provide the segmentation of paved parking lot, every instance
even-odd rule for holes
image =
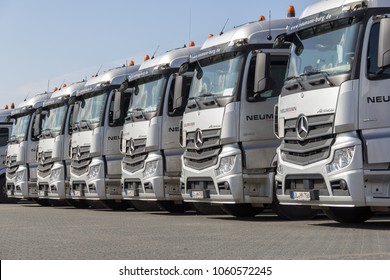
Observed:
[[[378,215],[364,224],[343,225],[329,220],[323,216],[307,221],[283,221],[271,212],[265,212],[251,219],[239,219],[226,215],[205,216],[193,214],[175,215],[163,211],[149,212],[78,209],[70,207],[42,207],[35,204],[0,204],[0,260],[21,259],[114,259],[234,259],[279,259],[283,260],[296,259],[390,259],[390,215]]]

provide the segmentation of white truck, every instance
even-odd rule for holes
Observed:
[[[7,193],[8,197],[21,198],[27,198],[32,199],[38,203],[44,205],[48,205],[47,200],[41,200],[38,198],[37,179],[37,165],[36,156],[39,132],[34,128],[35,113],[38,108],[41,107],[44,101],[50,98],[51,93],[44,92],[46,93],[39,94],[21,103],[17,108],[13,109],[9,117],[13,120],[13,124],[12,131],[7,149],[5,160],[5,163],[7,167],[6,176]]]
[[[53,92],[50,99],[44,102],[42,107],[37,110],[35,124],[39,126],[35,129],[39,130],[39,141],[37,151],[37,160],[38,164],[37,173],[38,197],[41,199],[47,199],[52,202],[60,200],[65,201],[69,200],[72,205],[70,187],[69,183],[70,177],[70,144],[72,133],[72,128],[70,123],[73,111],[73,106],[69,101],[71,97],[84,87],[85,81],[74,83],[68,86],[64,85],[59,89]]]
[[[144,201],[156,201],[169,212],[183,212],[189,209],[189,205],[183,204],[180,186],[181,162],[181,156],[184,150],[179,144],[179,125],[184,109],[185,103],[187,99],[192,76],[192,72],[188,72],[178,76],[178,72],[181,66],[188,62],[190,54],[198,51],[199,47],[191,46],[172,50],[154,58],[145,61],[140,67],[138,71],[131,74],[128,79],[129,86],[133,89],[121,137],[121,151],[124,156],[122,162],[122,174],[123,198],[132,200],[135,205],[137,200]]]
[[[0,203],[8,202],[9,199],[7,195],[6,180],[6,170],[5,159],[6,151],[10,135],[11,134],[12,124],[7,117],[10,115],[12,110],[8,109],[1,109],[0,112]]]
[[[119,149],[120,140],[120,132],[123,126],[125,109],[128,103],[128,98],[126,94],[122,100],[115,98],[118,89],[131,73],[138,70],[139,66],[131,65],[112,69],[104,73],[89,79],[86,83],[83,89],[78,91],[74,107],[73,120],[73,131],[71,139],[71,162],[70,173],[71,195],[72,199],[81,200],[85,199],[99,203],[100,202],[111,208],[126,208],[128,203],[122,200],[121,177],[121,166],[122,156]]]
[[[227,213],[237,216],[254,216],[274,202],[275,151],[281,142],[273,135],[273,109],[283,84],[289,51],[287,46],[283,49],[272,49],[273,39],[278,35],[286,31],[286,27],[294,18],[285,19],[263,20],[242,25],[220,35],[209,38],[202,46],[199,52],[191,56],[190,67],[194,69],[194,75],[182,123],[182,145],[186,147],[182,159],[182,169],[181,182],[184,201],[194,203],[195,207],[205,203],[220,204]],[[313,217],[314,211],[307,207],[292,212],[277,204],[277,213],[286,218],[293,219]]]
[[[375,211],[388,211],[390,206],[390,154],[388,147],[390,143],[389,111],[390,97],[388,90],[390,83],[390,1],[377,0],[363,1],[345,0],[341,1],[331,0],[319,2],[307,7],[297,21],[289,25],[287,32],[276,40],[275,45],[280,45],[284,40],[292,43],[288,72],[275,113],[275,134],[283,140],[278,150],[277,185],[277,197],[281,203],[288,205],[308,205],[322,208],[329,217],[340,222],[362,222],[370,218]]]

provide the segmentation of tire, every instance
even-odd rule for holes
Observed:
[[[0,179],[0,203],[4,203],[8,202],[8,197],[7,193],[6,180],[5,176],[2,176]]]
[[[323,210],[324,212],[329,218],[341,223],[362,223],[366,221],[372,217],[374,213],[373,213],[369,207],[330,207],[327,209]]]
[[[36,198],[31,199],[36,203],[40,205],[41,206],[47,207],[51,206],[51,204],[49,200],[50,199],[44,199]]]
[[[312,219],[317,216],[320,212],[320,211],[316,209],[312,209],[311,206],[299,205],[281,205],[278,200],[276,194],[276,190],[274,190],[273,198],[273,202],[271,206],[272,210],[281,218],[285,220],[307,220]]]
[[[264,209],[263,207],[253,207],[252,205],[248,204],[223,204],[222,209],[228,214],[237,217],[253,217],[261,213]]]
[[[191,208],[188,204],[184,203],[179,204],[175,204],[174,201],[160,201],[157,203],[161,206],[160,207],[171,213],[176,214],[180,213],[184,213],[190,210],[191,210]]]
[[[90,206],[87,202],[86,200],[70,199],[68,199],[66,200],[68,204],[78,209],[88,209]]]
[[[121,211],[126,210],[129,208],[134,208],[130,201],[120,200],[122,201],[108,200],[104,200],[103,202],[107,207],[108,209]]]
[[[141,201],[139,200],[133,200],[131,202],[135,209],[139,211],[161,211],[163,210],[159,205],[157,202]]]
[[[220,205],[214,205],[214,204],[199,202],[201,203],[192,203],[192,205],[198,215],[221,215],[225,214]]]

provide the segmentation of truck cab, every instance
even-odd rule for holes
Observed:
[[[273,108],[278,99],[285,75],[289,53],[287,44],[283,49],[272,49],[273,40],[286,30],[286,26],[295,20],[293,18],[264,20],[248,23],[206,40],[199,51],[191,56],[190,65],[194,70],[194,74],[187,104],[183,117],[182,128],[182,145],[186,148],[182,158],[182,169],[181,184],[184,201],[194,203],[195,207],[204,203],[219,204],[227,213],[237,216],[254,216],[274,202],[275,151],[281,142],[273,135]],[[283,216],[289,218],[295,217],[287,211]],[[300,218],[307,217],[304,210],[301,215],[295,216]],[[309,216],[313,216],[308,208]]]
[[[121,166],[122,156],[119,149],[120,140],[120,132],[122,129],[124,121],[124,116],[117,115],[125,112],[127,106],[128,100],[124,99],[120,104],[115,103],[115,95],[122,83],[126,80],[128,75],[137,70],[140,66],[132,65],[112,69],[100,75],[93,77],[86,82],[83,88],[76,93],[73,117],[73,130],[71,140],[71,162],[70,173],[71,195],[72,199],[81,200],[85,199],[95,201],[102,201],[110,207],[122,207],[122,192],[120,184],[121,178]]]
[[[191,54],[199,50],[199,47],[191,46],[172,50],[154,58],[145,61],[137,72],[132,73],[128,79],[129,87],[133,88],[121,137],[121,151],[124,156],[122,162],[122,189],[124,199],[146,201],[156,201],[170,212],[185,212],[189,207],[183,204],[180,187],[181,163],[181,156],[184,150],[179,143],[179,125],[188,95],[192,72],[183,73],[179,78],[178,74],[179,68],[188,63]],[[176,82],[178,87],[175,95]]]
[[[54,91],[50,99],[44,102],[42,108],[37,110],[35,123],[39,126],[39,141],[37,151],[37,156],[38,168],[37,173],[38,195],[39,199],[60,200],[70,199],[71,195],[69,182],[70,178],[70,144],[72,133],[71,121],[73,110],[73,106],[69,101],[71,97],[84,87],[85,81],[74,83],[68,86],[64,85],[59,89]]]
[[[11,113],[12,109],[1,109],[0,112],[0,203],[10,201],[7,195],[6,180],[6,170],[5,159],[8,142],[11,134],[12,127],[12,123],[8,117]]]
[[[7,150],[5,160],[7,168],[6,177],[7,193],[9,197],[22,198],[30,198],[36,200],[39,204],[37,184],[37,168],[38,164],[36,160],[37,147],[39,138],[38,137],[38,132],[35,128],[34,123],[36,110],[41,107],[44,101],[50,98],[51,93],[46,93],[39,94],[26,101],[22,102],[19,106],[12,111],[10,117],[13,121],[12,131]]]
[[[390,6],[388,1],[375,0],[371,1],[355,1],[351,0],[337,1],[320,1],[307,7],[298,20],[288,26],[287,33],[278,38],[276,45],[287,41],[292,43],[287,78],[283,86],[278,105],[275,109],[276,114],[275,133],[283,141],[277,151],[278,163],[276,179],[278,200],[284,205],[307,205],[322,209],[331,218],[340,222],[362,222],[369,219],[375,211],[389,211],[390,203],[390,155],[387,148],[390,142],[390,129],[388,120],[390,116],[388,88],[390,84],[390,36]]]

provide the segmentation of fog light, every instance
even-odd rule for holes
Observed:
[[[88,179],[90,179],[94,178],[98,176],[100,171],[100,163],[99,165],[91,166],[89,170],[88,177]]]
[[[216,176],[219,176],[225,174],[229,172],[233,169],[235,163],[236,155],[232,156],[230,156],[221,158],[219,167],[215,170],[216,174]]]
[[[277,173],[283,175],[283,166],[279,163],[278,162],[277,169]]]
[[[61,168],[55,168],[57,169],[52,169],[51,174],[51,175],[50,179],[53,180],[58,180],[60,176],[61,172]]]
[[[150,161],[152,162],[147,162],[143,173],[143,177],[148,177],[154,175],[157,169],[157,162],[159,161]]]
[[[327,171],[329,173],[340,170],[349,166],[353,159],[355,148],[355,146],[351,147],[349,147],[341,149],[336,150],[334,153],[334,157],[331,163],[326,165]]]
[[[23,171],[18,171],[16,174],[16,182],[22,181],[24,179],[25,171],[26,170],[21,170]]]

